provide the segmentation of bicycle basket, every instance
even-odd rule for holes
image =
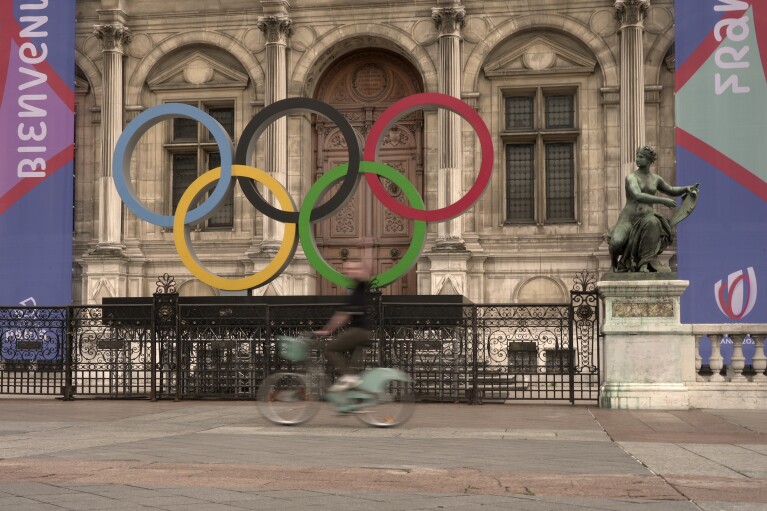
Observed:
[[[287,360],[297,362],[303,361],[309,359],[309,348],[303,340],[291,337],[284,336],[278,338],[279,344],[279,353],[281,357]]]

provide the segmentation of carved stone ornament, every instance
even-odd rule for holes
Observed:
[[[396,127],[390,130],[384,139],[383,146],[393,147],[404,146],[408,146],[409,138],[405,130],[399,129]]]
[[[366,99],[370,100],[378,98],[388,87],[389,83],[389,77],[387,72],[381,67],[373,63],[365,63],[357,68],[352,75],[351,86],[355,93]]]
[[[465,25],[465,7],[452,7],[442,8],[436,7],[432,9],[432,18],[440,35],[453,35],[458,36]]]
[[[102,44],[102,51],[112,51],[123,52],[125,47],[131,42],[132,38],[130,30],[120,23],[95,25],[93,35],[100,40]]]
[[[662,302],[625,302],[612,304],[613,317],[628,317],[632,318],[643,317],[674,317],[673,302],[660,301]]]
[[[356,232],[356,202],[353,198],[343,206],[340,211],[336,213],[335,217],[334,230],[335,234],[346,235],[354,235]]]
[[[621,26],[632,25],[642,25],[645,17],[650,7],[650,0],[616,0],[614,5],[615,11],[615,17],[621,24]]]
[[[264,32],[266,37],[267,43],[287,44],[287,39],[292,36],[294,31],[291,19],[283,16],[264,16],[259,18],[257,24],[258,28]]]

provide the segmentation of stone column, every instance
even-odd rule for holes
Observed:
[[[266,8],[276,4],[276,13],[263,16],[258,19],[258,27],[265,33],[266,39],[265,87],[264,102],[265,106],[287,97],[287,75],[286,54],[287,40],[293,34],[292,22],[287,16],[287,2],[262,2]],[[287,187],[287,117],[281,117],[273,122],[264,133],[265,141],[265,170],[273,175],[276,179]],[[263,235],[263,248],[276,250],[282,241],[284,230],[284,224],[264,216]],[[269,202],[280,208],[271,193],[267,191]]]
[[[103,87],[101,111],[102,151],[102,169],[99,186],[99,213],[98,252],[119,252],[123,251],[121,230],[122,222],[121,214],[122,204],[113,181],[113,167],[112,160],[116,143],[123,129],[123,59],[125,46],[131,42],[130,30],[120,22],[114,22],[94,26],[94,35],[102,42],[102,81]]]
[[[616,17],[620,23],[620,114],[621,136],[621,174],[620,178],[621,204],[625,203],[625,177],[635,169],[635,154],[637,149],[645,144],[644,72],[643,34],[644,30],[643,22],[650,5],[650,0],[616,0],[614,5]]]
[[[465,24],[465,8],[458,2],[450,2],[449,6],[432,8],[432,17],[438,30],[439,58],[438,82],[439,92],[461,99],[461,31]],[[437,200],[439,209],[459,200],[462,194],[462,171],[461,120],[460,116],[444,109],[438,109],[438,151],[439,165],[437,179],[438,187]],[[440,222],[437,226],[437,239],[435,249],[460,250],[464,249],[460,217],[446,222]]]

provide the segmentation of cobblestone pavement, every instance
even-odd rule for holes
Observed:
[[[412,421],[396,429],[374,429],[325,409],[307,425],[289,428],[272,426],[259,415],[254,402],[61,401],[42,399],[0,399],[0,511],[97,510],[235,511],[263,509],[362,510],[445,510],[456,509],[556,511],[584,510],[731,511],[767,510],[767,410],[642,412],[604,410],[587,406],[508,404],[419,404]]]

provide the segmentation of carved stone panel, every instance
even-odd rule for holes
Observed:
[[[669,301],[660,301],[658,302],[623,302],[613,303],[612,309],[613,317],[674,317],[673,303]]]

